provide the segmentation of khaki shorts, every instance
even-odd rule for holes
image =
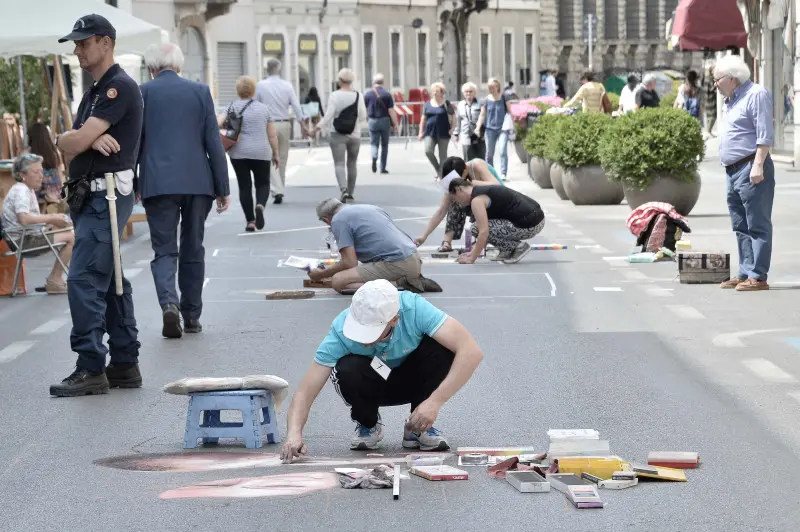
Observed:
[[[421,273],[422,260],[416,251],[407,258],[401,261],[385,262],[376,262],[361,264],[356,269],[362,281],[366,282],[379,279],[383,279],[393,282],[403,278],[410,280],[420,279]]]

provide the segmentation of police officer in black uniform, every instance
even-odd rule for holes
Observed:
[[[51,395],[66,397],[108,393],[109,387],[136,388],[141,386],[142,380],[138,365],[139,343],[130,282],[123,277],[123,296],[116,296],[111,226],[104,173],[115,173],[118,230],[121,235],[135,203],[133,171],[139,147],[143,116],[143,100],[138,84],[114,62],[115,29],[108,20],[96,13],[79,18],[71,32],[58,42],[74,41],[81,68],[91,74],[95,82],[82,98],[73,129],[57,137],[56,144],[69,161],[69,180],[65,188],[75,231],[75,242],[68,280],[68,297],[72,318],[71,347],[78,355],[75,371],[60,383],[49,386]],[[105,332],[109,335],[108,348],[102,343]],[[110,364],[106,367],[106,353],[110,353]]]

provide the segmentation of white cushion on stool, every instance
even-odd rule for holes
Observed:
[[[283,404],[288,396],[288,381],[273,375],[249,375],[244,377],[227,377],[223,378],[201,377],[189,377],[170,382],[163,387],[164,392],[176,395],[187,395],[194,392],[225,391],[249,389],[260,389],[269,390],[272,394],[276,411],[281,413]]]

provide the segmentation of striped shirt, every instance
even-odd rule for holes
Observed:
[[[273,120],[264,104],[254,100],[244,111],[241,131],[237,142],[228,153],[231,159],[244,159],[271,160],[272,152],[268,141],[267,128],[267,123]],[[238,99],[231,104],[235,113],[239,116],[244,108],[251,100]]]
[[[587,82],[580,87],[578,91],[569,102],[562,105],[562,107],[573,107],[577,102],[582,101],[583,105],[583,111],[590,112],[602,112],[602,102],[603,96],[606,92],[602,84],[595,82]]]

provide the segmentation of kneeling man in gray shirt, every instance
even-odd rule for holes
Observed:
[[[316,211],[319,220],[330,226],[339,248],[341,259],[336,265],[325,269],[312,269],[308,275],[313,281],[320,281],[331,278],[333,288],[338,292],[355,290],[365,283],[379,278],[395,283],[399,287],[416,293],[441,291],[440,285],[420,275],[422,262],[412,239],[396,226],[388,214],[379,207],[365,204],[346,205],[335,198],[328,198],[318,204]]]

